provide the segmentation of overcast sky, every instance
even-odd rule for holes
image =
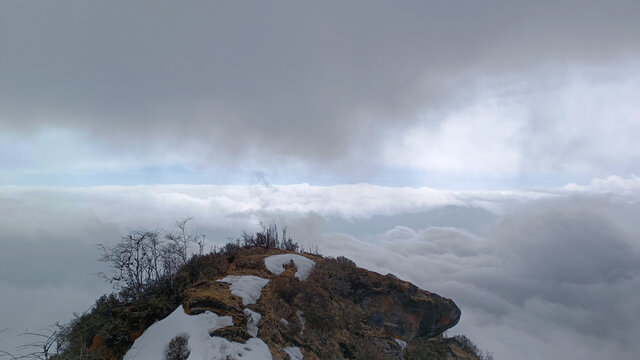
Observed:
[[[639,1],[267,1],[89,1],[0,1],[0,330],[34,328],[69,319],[73,311],[83,311],[108,288],[92,275],[100,270],[93,243],[114,241],[131,229],[170,229],[176,219],[194,216],[194,226],[218,244],[265,219],[288,224],[297,240],[330,254],[350,256],[361,266],[385,273],[391,272],[456,301],[464,311],[458,328],[500,359],[635,359],[640,349],[631,339],[640,337],[640,246],[637,219],[640,214],[640,7]],[[0,350],[3,340],[16,343],[8,332],[0,333]]]
[[[181,183],[252,183],[255,171],[264,173],[272,182],[337,184],[351,182],[476,189],[553,186],[600,177],[635,174],[640,163],[638,95],[640,91],[640,28],[637,24],[640,5],[635,1],[575,1],[542,2],[486,1],[406,1],[230,2],[114,1],[95,3],[80,1],[35,2],[15,1],[0,3],[0,182],[6,185],[83,185]]]

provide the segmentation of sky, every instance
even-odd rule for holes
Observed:
[[[176,219],[194,216],[193,226],[217,245],[266,219],[288,224],[296,239],[330,254],[350,256],[359,265],[380,272],[391,272],[457,301],[464,313],[458,329],[499,358],[632,359],[640,350],[629,338],[640,337],[639,290],[640,239],[634,217],[640,210],[640,40],[638,1],[404,1],[241,2],[205,1],[114,1],[94,3],[67,1],[46,2],[4,1],[0,7],[0,270],[0,329],[40,328],[84,310],[108,288],[93,276],[101,269],[93,243],[110,243],[134,229],[171,229]],[[0,342],[17,342],[8,332],[0,332]],[[15,306],[29,308],[28,314],[16,315]]]

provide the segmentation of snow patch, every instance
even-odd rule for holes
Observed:
[[[404,341],[399,339],[395,339],[395,342],[400,346],[402,350],[406,349],[408,345],[407,342]]]
[[[218,280],[218,282],[225,282],[230,284],[229,288],[234,295],[241,297],[244,305],[254,304],[260,299],[261,295],[262,289],[270,280],[251,275],[241,276],[230,275],[222,279]]]
[[[153,324],[138,338],[124,356],[123,360],[146,359],[165,359],[164,351],[171,340],[177,336],[188,338],[188,347],[190,351],[189,360],[198,360],[202,359],[213,360],[239,359],[248,360],[257,360],[272,359],[268,346],[258,338],[251,338],[244,344],[229,341],[220,337],[212,337],[208,334],[217,329],[234,325],[231,316],[219,316],[209,311],[196,315],[189,315],[185,313],[183,307],[179,306],[176,310],[164,319]]]
[[[271,272],[277,275],[281,274],[284,270],[284,265],[293,261],[297,269],[295,276],[302,280],[306,280],[315,265],[314,261],[303,256],[294,254],[281,254],[279,255],[273,255],[265,258],[264,260],[266,268]]]
[[[303,356],[300,349],[297,347],[287,347],[282,350],[289,356],[289,360],[303,360]]]
[[[300,336],[303,336],[304,331],[305,327],[306,321],[302,315],[303,315],[303,312],[301,310],[297,310],[296,312],[296,316],[297,316],[300,323],[301,329],[299,333]]]
[[[248,316],[247,325],[247,332],[253,337],[257,337],[258,331],[258,324],[262,316],[260,313],[251,310],[247,308],[244,309],[244,314]]]

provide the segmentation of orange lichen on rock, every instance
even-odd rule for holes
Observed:
[[[102,360],[115,360],[116,358],[106,345],[104,338],[98,335],[97,335],[92,338],[92,343],[89,348],[89,350],[98,356]]]

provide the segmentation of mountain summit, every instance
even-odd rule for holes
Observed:
[[[103,296],[90,312],[77,318],[67,328],[68,343],[58,359],[73,358],[71,354],[86,354],[83,358],[102,359],[188,360],[305,359],[481,359],[476,348],[464,337],[444,338],[442,333],[460,320],[461,311],[452,300],[419,288],[390,274],[383,275],[357,267],[353,261],[343,257],[335,258],[274,248],[237,246],[232,244],[220,251],[192,257],[174,276],[157,280],[137,296],[125,301],[121,295]]]

